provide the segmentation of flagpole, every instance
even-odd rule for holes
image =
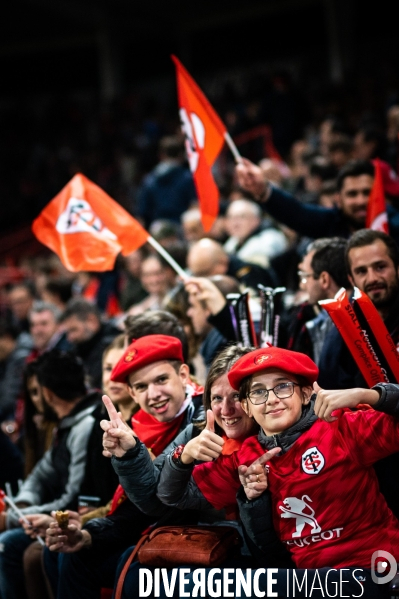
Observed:
[[[165,249],[162,245],[161,245],[150,235],[147,240],[147,241],[170,265],[180,277],[185,281],[188,277],[187,273],[185,272],[173,258]]]
[[[225,140],[226,142],[233,155],[235,160],[238,164],[242,162],[242,158],[235,144],[230,135],[226,130],[224,134]]]

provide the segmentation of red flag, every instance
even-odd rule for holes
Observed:
[[[211,169],[224,144],[224,136],[226,132],[226,128],[203,93],[177,58],[172,55],[176,68],[178,95],[182,128],[186,138],[186,149],[190,166],[198,194],[203,224],[205,231],[209,231],[218,214],[219,206],[219,192],[212,175]]]
[[[43,210],[33,223],[32,228],[33,232],[38,239],[57,254],[66,268],[74,272],[83,270],[94,271],[112,270],[118,254],[128,255],[146,242],[150,236],[137,221],[99,187],[82,174],[77,174]]]
[[[373,186],[371,191],[367,208],[366,221],[365,227],[370,229],[377,230],[387,233],[389,233],[388,224],[388,220],[386,208],[384,189],[381,166],[380,160],[377,159],[373,161],[375,168],[375,174]]]

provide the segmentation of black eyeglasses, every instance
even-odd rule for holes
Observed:
[[[277,385],[273,388],[269,389],[263,388],[259,388],[254,390],[250,392],[248,397],[252,404],[256,405],[260,405],[268,401],[269,393],[271,390],[277,398],[282,399],[288,398],[293,395],[295,386],[300,386],[299,384],[292,382],[285,382]]]

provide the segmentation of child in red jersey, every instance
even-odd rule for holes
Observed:
[[[239,389],[243,408],[261,426],[260,435],[248,438],[221,472],[217,461],[195,467],[190,483],[177,502],[175,490],[173,505],[183,506],[188,494],[193,497],[199,490],[213,506],[219,508],[229,505],[242,483],[245,494],[241,491],[240,512],[245,529],[260,557],[268,555],[267,546],[272,528],[288,550],[296,567],[313,569],[357,567],[370,570],[373,553],[378,550],[389,552],[397,562],[399,558],[399,522],[393,515],[380,491],[373,463],[399,450],[399,422],[393,415],[382,414],[382,410],[393,411],[393,401],[387,401],[387,389],[379,384],[374,390],[348,390],[346,401],[344,392],[320,391],[315,407],[311,392],[319,371],[316,366],[306,355],[273,347],[256,350],[243,357],[234,364],[228,376],[232,388]],[[158,495],[167,503],[168,462],[161,476]],[[355,406],[360,402],[371,405],[374,409],[352,411],[341,408]],[[213,480],[220,481],[222,475],[225,482],[224,487],[213,485]]]

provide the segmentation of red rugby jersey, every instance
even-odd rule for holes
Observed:
[[[270,460],[268,478],[272,501],[274,526],[280,538],[287,545],[298,568],[317,568],[326,567],[341,568],[351,566],[371,568],[371,555],[377,550],[389,551],[399,562],[399,522],[392,514],[379,490],[378,481],[372,465],[378,460],[399,450],[399,419],[372,410],[354,412],[340,411],[338,419],[330,424],[319,420],[295,442],[288,452]],[[265,451],[254,436],[245,441],[237,456],[239,463],[249,465]]]

